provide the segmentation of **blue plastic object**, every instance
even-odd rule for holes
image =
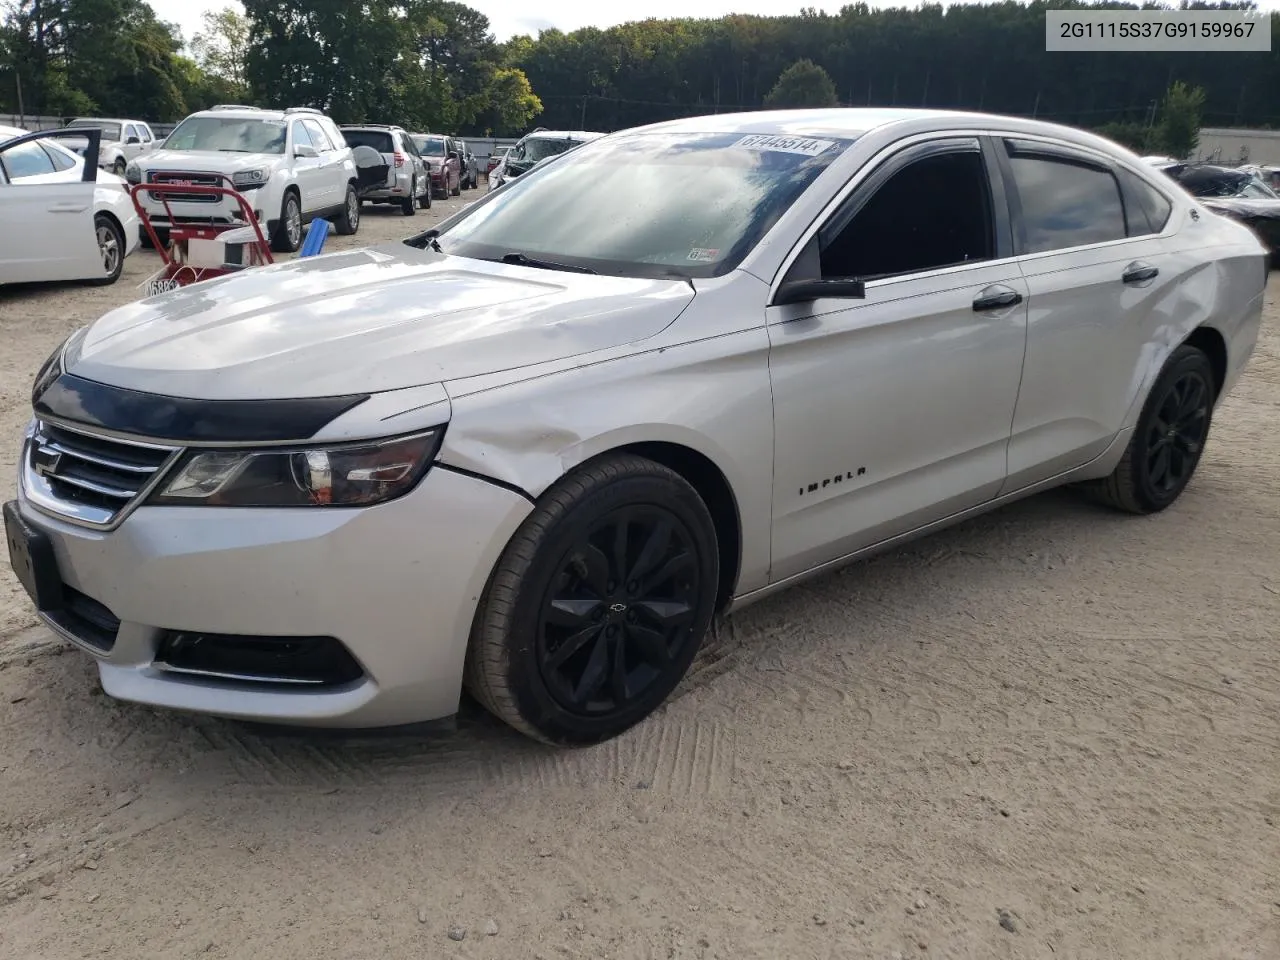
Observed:
[[[307,257],[314,256],[319,254],[332,228],[332,224],[328,220],[322,219],[316,219],[311,222],[309,229],[299,252],[299,257]]]

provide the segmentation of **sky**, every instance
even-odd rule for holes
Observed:
[[[818,0],[612,0],[606,4],[575,0],[463,0],[488,16],[497,39],[501,41],[522,33],[536,35],[539,30],[553,28],[569,31],[586,26],[606,27],[625,22],[650,18],[687,17],[717,17],[732,13],[767,15],[797,15],[803,6],[834,13],[851,0],[824,2]],[[238,4],[238,0],[148,0],[161,19],[179,24],[187,40],[200,28],[202,12]],[[869,0],[870,6],[917,6],[915,0]],[[1261,9],[1280,9],[1280,0],[1258,0]]]

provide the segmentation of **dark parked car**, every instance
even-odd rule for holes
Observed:
[[[489,174],[489,190],[495,189],[507,181],[523,174],[540,162],[603,136],[603,133],[582,131],[551,131],[540,129],[527,135],[508,151],[504,158]]]
[[[1208,208],[1245,224],[1252,228],[1268,246],[1274,258],[1280,251],[1280,196],[1254,174],[1247,171],[1209,164],[1186,163],[1163,167],[1163,171],[1179,183]]]

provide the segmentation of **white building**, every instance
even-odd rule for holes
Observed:
[[[1246,163],[1265,165],[1280,165],[1280,130],[1261,130],[1218,128],[1202,128],[1199,133],[1198,158],[1231,164]]]

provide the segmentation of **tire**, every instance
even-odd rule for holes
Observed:
[[[299,195],[292,190],[288,190],[283,198],[277,227],[270,239],[271,250],[280,253],[294,253],[300,248],[303,236],[302,215]]]
[[[1121,461],[1110,476],[1084,485],[1085,490],[1096,500],[1116,509],[1136,514],[1150,514],[1164,510],[1175,502],[1189,483],[1201,457],[1209,434],[1217,388],[1212,365],[1202,350],[1184,344],[1174,351],[1154,383]]]
[[[687,671],[713,618],[718,582],[718,556],[715,529],[705,503],[681,476],[659,464],[628,453],[591,460],[550,488],[516,532],[495,567],[476,613],[465,669],[465,686],[490,712],[524,734],[552,745],[589,745],[614,737],[643,720],[663,703]],[[613,559],[619,525],[625,530],[621,566]],[[556,599],[561,622],[548,622]],[[618,651],[623,651],[621,678],[616,672]]]
[[[432,202],[432,189],[429,182],[427,188],[417,201],[419,205],[420,209],[430,209]]]
[[[107,286],[115,284],[122,273],[125,256],[125,240],[122,229],[112,218],[101,213],[94,216],[95,234],[106,275],[86,282],[93,286]]]
[[[411,188],[409,196],[401,201],[401,210],[404,216],[409,217],[416,215],[417,205],[415,198],[417,190],[417,179],[411,181]]]
[[[360,222],[361,203],[357,195],[355,186],[348,183],[342,212],[335,219],[335,230],[340,235],[354,235],[358,230]]]
[[[460,195],[461,191],[461,179],[460,175],[457,182],[457,186],[453,187],[451,191],[451,196],[456,197]]]

